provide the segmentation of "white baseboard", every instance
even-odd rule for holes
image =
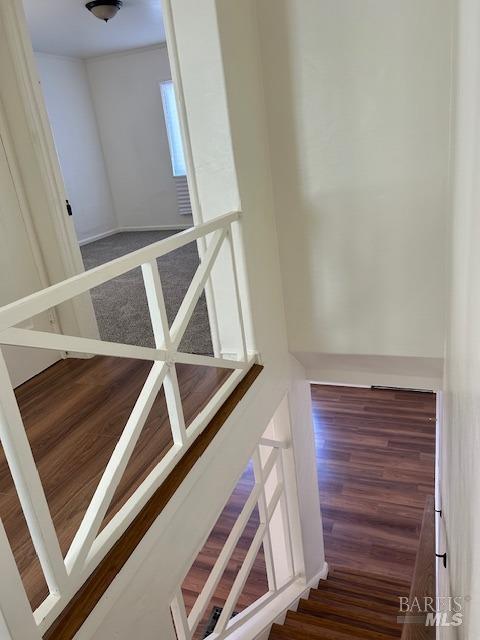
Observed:
[[[317,588],[320,581],[328,579],[329,568],[328,563],[324,562],[322,569],[307,583],[307,589],[313,589]]]
[[[190,228],[194,225],[193,224],[173,225],[165,225],[143,226],[130,226],[120,227],[106,231],[102,233],[79,240],[78,241],[79,247],[113,235],[126,232],[151,231],[182,231]]]
[[[79,246],[81,246],[94,242],[103,238],[108,237],[117,233],[118,233],[118,229],[112,229],[105,232],[79,240],[78,241]]]
[[[164,225],[142,226],[126,226],[118,228],[117,232],[122,232],[149,231],[179,231],[188,229],[192,227],[193,223],[191,224],[186,224],[182,225],[178,224],[174,225]]]

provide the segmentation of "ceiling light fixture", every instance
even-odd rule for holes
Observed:
[[[89,2],[85,5],[88,10],[94,15],[98,18],[106,22],[115,16],[123,4],[122,0],[94,0]]]

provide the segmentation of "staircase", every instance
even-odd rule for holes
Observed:
[[[306,639],[339,640],[365,639],[372,640],[384,640],[401,637],[402,627],[397,621],[399,613],[399,596],[408,596],[410,588],[408,583],[358,572],[333,571],[325,581],[321,581],[318,588],[311,591],[308,600],[301,600],[296,612],[288,612],[283,626],[274,623],[268,640],[302,640]]]

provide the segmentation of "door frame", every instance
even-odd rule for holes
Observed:
[[[43,194],[48,205],[40,214],[31,204],[28,208],[30,220],[27,229],[32,246],[36,246],[35,253],[43,264],[42,282],[47,286],[85,271],[72,219],[66,212],[66,193],[42,92],[22,0],[3,0],[0,4],[0,17],[6,33],[5,44],[11,57],[10,77],[1,77],[0,82],[15,83],[26,123]],[[63,333],[85,337],[98,338],[98,329],[90,296],[85,294],[64,305],[56,311],[57,315],[58,330]],[[10,122],[7,113],[4,119],[4,127],[10,140],[8,161],[11,166],[16,166],[23,189],[23,203],[27,202],[28,181],[36,179],[27,171],[21,172],[22,165],[18,158],[14,128],[23,124],[13,122],[10,110]],[[39,231],[47,214],[53,234],[43,234]],[[49,258],[55,254],[55,262]],[[0,86],[0,99],[3,90]]]

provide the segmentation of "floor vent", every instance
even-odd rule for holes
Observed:
[[[214,606],[211,613],[209,620],[207,624],[203,638],[207,638],[208,636],[214,632],[215,627],[222,612],[224,608],[220,607]],[[232,613],[232,618],[236,616],[237,612]]]

